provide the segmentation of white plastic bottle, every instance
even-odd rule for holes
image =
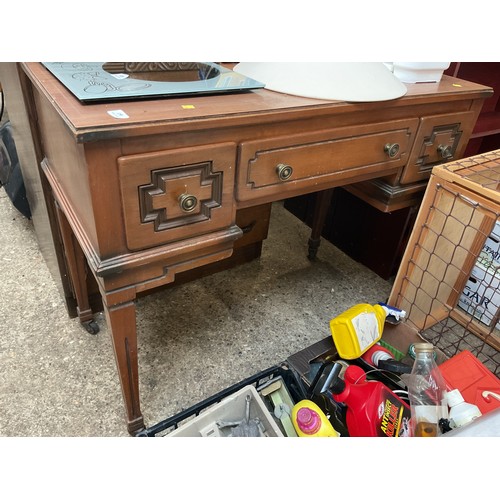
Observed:
[[[451,429],[461,427],[471,422],[476,418],[481,416],[482,414],[478,407],[473,404],[465,402],[462,395],[458,389],[455,389],[447,393],[447,401],[450,408],[449,413],[449,418]]]

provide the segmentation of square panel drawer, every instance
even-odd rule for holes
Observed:
[[[130,155],[118,158],[119,180],[122,199],[122,205],[127,246],[131,250],[138,250],[196,236],[228,227],[235,223],[235,208],[233,200],[234,177],[236,146],[233,142],[200,146]]]
[[[404,184],[427,180],[433,167],[441,163],[462,158],[476,120],[476,113],[472,111],[451,114],[430,116],[422,118],[408,163],[403,170],[399,182]]]
[[[381,123],[345,127],[285,136],[264,140],[248,141],[240,143],[236,195],[239,202],[262,198],[269,200],[283,198],[294,195],[297,191],[307,189],[314,191],[331,186],[338,180],[339,184],[346,183],[351,179],[361,180],[365,178],[381,177],[389,170],[396,170],[406,164],[418,124],[418,118]]]

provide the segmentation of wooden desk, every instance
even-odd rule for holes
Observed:
[[[111,335],[126,408],[128,430],[132,434],[144,427],[139,395],[135,303],[137,295],[175,280],[176,274],[228,258],[243,230],[236,224],[236,211],[305,193],[324,192],[330,188],[380,177],[401,185],[426,180],[434,163],[461,157],[485,97],[492,95],[490,88],[445,76],[439,84],[410,84],[407,96],[389,102],[349,104],[345,102],[308,99],[262,90],[239,94],[82,105],[39,63],[24,63],[20,65],[41,167],[48,182],[47,195],[55,200],[54,222],[56,217],[81,322],[92,318],[85,275],[87,265],[97,281]],[[107,111],[121,109],[129,118],[114,118]]]

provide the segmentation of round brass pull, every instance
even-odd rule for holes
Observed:
[[[291,166],[281,163],[277,165],[276,170],[279,179],[282,181],[288,180],[292,175],[293,173],[293,169]]]
[[[178,197],[180,207],[182,211],[187,212],[192,212],[196,207],[198,202],[197,198],[193,195],[185,194],[183,194]]]
[[[448,159],[452,157],[453,155],[452,147],[449,145],[447,146],[443,145],[439,145],[437,149],[438,154],[440,155],[442,159]]]
[[[387,143],[384,147],[384,151],[387,153],[390,158],[394,158],[399,153],[400,147],[398,143],[392,143],[394,144]]]

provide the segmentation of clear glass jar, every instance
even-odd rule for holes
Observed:
[[[408,390],[411,412],[411,435],[417,437],[433,437],[442,434],[440,423],[448,419],[448,409],[446,397],[446,385],[443,377],[435,361],[434,345],[427,343],[416,343],[415,348],[415,361],[408,382]]]

